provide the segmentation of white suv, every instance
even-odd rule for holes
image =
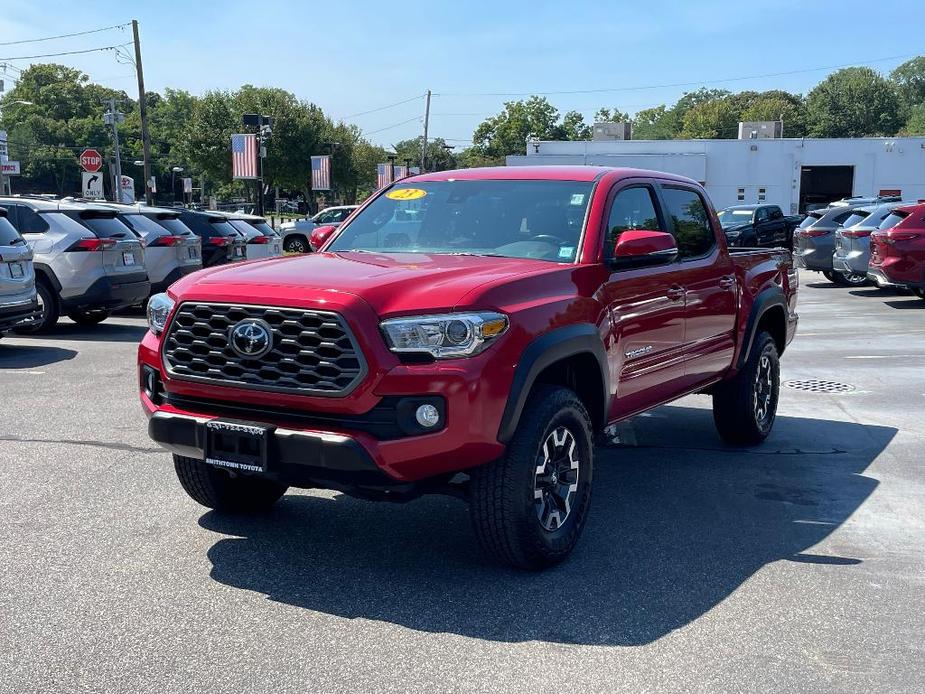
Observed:
[[[0,206],[0,334],[9,329],[20,326],[34,318],[38,308],[32,259],[32,252],[25,241],[7,219],[7,211]]]
[[[81,325],[96,324],[108,317],[113,310],[142,302],[149,295],[150,285],[144,262],[144,245],[127,226],[118,220],[116,211],[103,205],[73,203],[46,199],[48,198],[0,197],[0,207],[6,208],[9,221],[25,239],[34,254],[34,266],[41,317],[32,327],[16,331],[43,332],[52,328],[62,312]]]

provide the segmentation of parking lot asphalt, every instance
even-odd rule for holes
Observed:
[[[692,396],[620,426],[621,444],[598,450],[593,506],[581,544],[566,564],[537,575],[493,567],[479,554],[463,502],[438,496],[400,505],[358,501],[332,492],[294,490],[267,516],[239,518],[208,512],[186,497],[176,481],[169,455],[150,443],[136,394],[135,345],[145,330],[141,317],[114,318],[91,330],[63,320],[54,334],[37,338],[8,336],[0,341],[0,692],[412,692],[922,691],[925,663],[925,300],[877,290],[836,288],[810,272],[802,275],[799,335],[783,358],[783,381],[829,380],[852,388],[832,393],[783,388],[775,431],[765,444],[750,451],[724,446],[714,432],[707,396]]]

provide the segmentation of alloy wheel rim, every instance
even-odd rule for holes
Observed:
[[[551,532],[561,528],[571,513],[573,500],[578,488],[580,465],[577,442],[574,435],[568,428],[561,426],[553,430],[547,437],[543,444],[541,453],[538,457],[534,477],[534,500],[537,517],[544,530]]]
[[[754,397],[754,412],[757,423],[763,426],[769,417],[770,413],[773,395],[773,372],[770,358],[766,354],[761,356],[755,378]]]
[[[867,280],[866,275],[857,274],[853,273],[849,273],[844,275],[847,281],[852,284],[862,284]]]

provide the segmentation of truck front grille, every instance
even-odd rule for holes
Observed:
[[[339,314],[325,311],[245,305],[188,302],[180,305],[171,322],[164,340],[163,354],[166,371],[173,378],[264,390],[326,396],[345,396],[353,390],[366,373],[366,366],[361,352],[344,320]],[[255,358],[242,357],[230,344],[230,331],[244,319],[259,319],[269,326],[272,336],[272,347],[265,355]]]

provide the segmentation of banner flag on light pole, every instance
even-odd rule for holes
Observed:
[[[232,160],[232,173],[234,179],[257,179],[257,140],[255,134],[233,134],[231,138]]]
[[[311,157],[311,183],[313,191],[326,191],[331,190],[331,155],[319,155]]]

